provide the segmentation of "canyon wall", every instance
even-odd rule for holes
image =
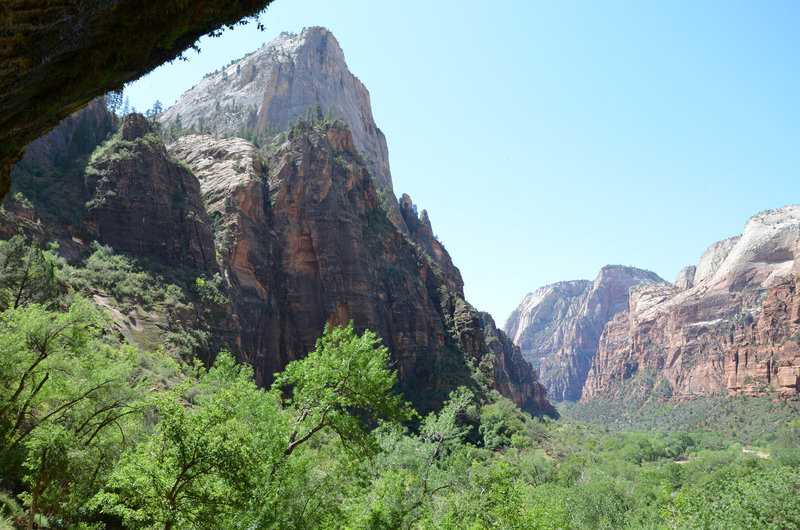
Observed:
[[[789,396],[797,393],[800,364],[798,353],[798,260],[797,243],[800,224],[800,205],[758,213],[747,222],[742,235],[713,244],[701,257],[692,276],[690,270],[683,272],[674,286],[646,286],[632,289],[627,311],[619,313],[605,328],[583,392],[583,399],[618,396],[624,387],[643,379],[659,386],[661,395],[682,399],[698,396],[778,393]]]
[[[632,286],[664,283],[657,275],[649,271],[629,267],[611,266],[604,267],[593,282],[582,280],[559,283],[543,287],[527,296],[506,322],[505,330],[535,367],[551,398],[559,400],[576,400],[580,398],[584,383],[593,359],[597,351],[599,339],[605,325],[615,314],[627,307],[629,290]]]
[[[217,139],[210,135],[186,135],[169,146],[170,152],[188,164],[198,177],[206,204],[217,230],[222,269],[230,286],[231,302],[241,328],[240,347],[247,361],[255,367],[257,380],[264,385],[288,362],[310,351],[325,324],[340,325],[352,320],[358,330],[374,329],[391,352],[404,389],[418,398],[418,406],[438,406],[452,387],[469,383],[474,365],[483,371],[489,383],[527,410],[553,412],[532,370],[504,336],[463,299],[463,285],[457,270],[440,244],[435,259],[389,220],[390,213],[381,208],[377,189],[348,129],[331,126],[321,127],[303,124],[295,126],[284,143],[274,146],[263,159],[253,145],[239,138]],[[410,206],[403,212],[412,227],[421,222]],[[423,244],[433,244],[422,234],[417,239]],[[494,340],[487,344],[484,327]]]

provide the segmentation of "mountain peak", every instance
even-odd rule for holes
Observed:
[[[373,120],[369,91],[349,70],[338,42],[331,32],[322,26],[304,29],[300,34],[284,33],[254,52],[205,77],[194,87],[182,95],[176,103],[161,116],[161,124],[169,131],[187,131],[240,135],[250,138],[264,137],[286,129],[288,125],[318,106],[324,114],[340,117],[351,129],[356,147],[365,160],[368,168],[380,187],[393,191],[385,137]]]

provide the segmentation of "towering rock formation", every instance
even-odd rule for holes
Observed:
[[[525,408],[540,412],[553,412],[531,368],[487,316],[482,319],[464,299],[461,278],[446,252],[435,240],[419,236],[420,245],[410,240],[389,219],[350,132],[337,126],[296,125],[283,144],[273,144],[263,161],[254,146],[241,139],[216,139],[210,135],[185,135],[169,147],[170,152],[187,163],[198,176],[209,212],[216,221],[222,267],[230,285],[231,300],[241,328],[240,349],[255,369],[259,383],[269,383],[273,373],[311,349],[325,324],[344,324],[352,319],[358,329],[375,329],[391,352],[403,384],[423,408],[438,405],[455,385],[468,383],[471,376],[470,358],[483,371],[491,385]],[[439,253],[431,257],[421,246],[433,240]],[[413,227],[421,223],[409,206],[406,218]]]
[[[777,391],[787,394],[797,393],[800,368],[800,351],[798,347],[797,241],[800,230],[800,206],[791,206],[759,213],[747,222],[742,235],[715,243],[702,255],[693,278],[688,272],[680,287],[647,286],[632,290],[628,310],[619,314],[606,326],[600,341],[599,351],[590,371],[583,393],[583,399],[621,395],[624,387],[641,382],[659,386],[661,395],[679,399],[700,395],[722,395],[741,392],[751,394]],[[636,374],[650,374],[637,379]]]
[[[285,130],[290,122],[306,116],[307,111],[318,103],[323,114],[331,113],[334,117],[341,116],[351,129],[355,146],[365,159],[367,167],[380,186],[393,190],[385,136],[375,124],[372,114],[369,92],[347,67],[342,50],[332,33],[321,27],[312,27],[297,35],[285,33],[255,52],[207,76],[197,85],[185,93],[160,119],[164,126],[202,129],[207,132],[241,134],[245,132],[260,137],[269,132]]]
[[[124,118],[118,134],[95,153],[86,171],[86,209],[84,217],[87,226],[99,242],[112,245],[121,250],[172,266],[187,267],[213,272],[217,269],[213,237],[201,196],[197,178],[185,167],[170,159],[161,141],[141,114],[130,114]]]
[[[543,287],[527,296],[506,322],[505,329],[508,334],[521,349],[524,356],[534,364],[551,398],[559,400],[576,400],[580,398],[585,379],[597,350],[600,336],[606,323],[617,313],[627,308],[629,288],[639,285],[664,284],[663,280],[652,272],[635,268],[609,265],[603,268],[593,282],[582,280],[559,283]]]
[[[294,114],[281,106],[304,108],[315,101],[336,103],[334,110],[357,120],[352,132],[342,120],[316,115],[281,134],[258,134],[260,147],[244,139],[205,134],[182,135],[166,149],[142,115],[127,115],[118,131],[102,144],[108,130],[90,139],[74,174],[82,183],[79,206],[66,227],[55,213],[44,226],[42,237],[61,238],[63,252],[78,257],[93,239],[140,258],[165,264],[179,275],[172,280],[192,290],[173,308],[165,298],[145,308],[116,302],[106,292],[91,293],[114,317],[122,334],[151,348],[154,341],[182,340],[200,326],[195,338],[207,356],[224,345],[254,366],[258,383],[266,384],[289,362],[312,350],[325,324],[345,324],[352,319],[357,329],[375,329],[391,352],[402,386],[422,411],[440,405],[455,386],[474,383],[477,368],[489,385],[532,412],[554,413],[533,370],[487,315],[481,315],[464,300],[463,282],[449,255],[434,236],[427,213],[420,218],[409,198],[403,199],[403,210],[393,198],[384,141],[372,122],[366,90],[347,71],[336,41],[323,29],[315,28],[298,37],[285,35],[258,53],[274,58],[254,61],[232,90],[240,97],[255,83],[276,83],[269,95],[262,91],[254,122],[225,130],[252,133],[261,114],[268,125],[283,111],[287,123]],[[35,192],[38,183],[48,182],[56,189],[67,181],[47,173],[45,161],[32,163],[24,176]],[[199,292],[205,277],[225,291],[208,303]],[[209,116],[184,106],[186,121],[212,123],[227,111]],[[53,142],[69,136],[67,150],[84,136],[57,128]],[[385,162],[384,185],[375,178]],[[232,117],[241,108],[230,99]],[[230,101],[224,91],[212,95]],[[192,339],[180,351],[191,350]],[[34,211],[55,211],[34,206]]]

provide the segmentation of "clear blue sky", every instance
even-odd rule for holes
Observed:
[[[350,69],[369,88],[376,122],[387,136],[396,194],[407,193],[430,214],[433,227],[463,273],[468,301],[494,315],[500,326],[526,293],[553,281],[594,277],[603,265],[611,263],[649,268],[671,282],[682,266],[695,263],[704,249],[714,241],[740,233],[747,218],[761,210],[800,202],[800,2],[678,1],[663,2],[617,1],[500,1],[490,2],[448,1],[276,0],[260,18],[268,29],[261,33],[252,24],[200,42],[202,51],[158,70],[127,88],[132,104],[142,112],[158,99],[167,106],[208,73],[273,39],[278,33],[321,24],[338,38]]]

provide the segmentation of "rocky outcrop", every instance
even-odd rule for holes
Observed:
[[[434,235],[429,217],[426,210],[422,211],[418,217],[416,206],[407,194],[403,194],[400,200],[400,209],[403,221],[408,229],[409,235],[412,241],[421,247],[440,269],[449,289],[455,292],[463,293],[463,282],[460,271],[453,263],[444,247]]]
[[[560,341],[560,335],[549,333],[553,328],[573,317],[577,310],[576,300],[583,294],[592,283],[587,280],[576,280],[557,283],[539,288],[534,292],[528,294],[519,306],[512,311],[504,326],[505,333],[519,346],[523,352],[530,352],[527,356],[537,362],[543,355],[537,356],[535,352],[544,352],[559,349],[553,341]]]
[[[257,380],[264,385],[288,362],[311,351],[325,324],[340,325],[352,320],[359,331],[368,328],[377,332],[391,352],[404,389],[422,409],[438,406],[454,386],[471,382],[470,358],[480,366],[493,386],[530,411],[551,412],[543,390],[525,361],[512,353],[499,355],[487,346],[479,314],[464,301],[460,283],[452,290],[435,260],[391,223],[380,204],[378,192],[348,130],[333,126],[313,126],[305,123],[295,127],[283,144],[273,146],[262,161],[254,146],[240,139],[216,139],[210,135],[187,135],[169,146],[170,152],[187,163],[198,176],[206,202],[217,227],[217,239],[224,272],[230,284],[231,301],[241,329],[240,348],[248,362],[255,367]],[[452,263],[442,248],[441,262]]]
[[[344,324],[352,319],[358,329],[375,329],[390,350],[404,390],[423,412],[441,404],[458,384],[476,385],[475,366],[489,384],[531,412],[554,413],[529,366],[501,337],[488,346],[486,334],[499,335],[464,299],[462,279],[443,246],[437,242],[426,215],[418,219],[414,238],[409,237],[398,204],[376,184],[371,167],[346,125],[336,120],[305,120],[258,149],[247,140],[194,134],[178,138],[167,150],[141,115],[126,116],[119,131],[99,147],[95,137],[76,172],[81,178],[79,209],[70,225],[41,223],[42,239],[53,238],[54,231],[64,230],[65,250],[84,257],[93,239],[128,253],[139,266],[153,268],[151,261],[168,265],[169,294],[146,308],[137,306],[135,300],[118,300],[104,292],[89,292],[116,319],[121,335],[146,347],[172,340],[181,355],[198,355],[208,363],[223,345],[254,366],[258,383],[266,385],[286,364],[312,350],[325,324]],[[27,179],[69,188],[69,182],[49,174],[45,164],[39,164]],[[65,125],[53,134],[63,135],[67,149],[84,137]],[[28,206],[24,197],[18,203],[20,214],[34,217],[39,205]],[[205,300],[207,281],[224,290]],[[40,157],[61,149],[42,149]],[[400,221],[390,220],[394,208]]]
[[[736,236],[712,244],[702,254],[695,269],[695,274],[693,278],[693,284],[698,284],[713,275],[725,260],[732,249],[739,241],[742,236]]]
[[[170,158],[160,140],[142,115],[131,114],[126,116],[117,135],[95,153],[86,171],[85,189],[86,195],[85,221],[98,241],[135,255],[173,266],[194,268],[212,272],[216,270],[216,263],[213,237],[201,196],[199,183],[189,169]]]
[[[791,280],[780,282],[769,290],[767,298],[762,305],[758,320],[735,335],[733,343],[724,356],[725,383],[730,394],[741,392],[748,395],[766,394],[777,391],[784,395],[795,397],[800,391],[800,280],[796,276]]]
[[[54,127],[62,120],[95,98],[175,58],[203,35],[234,24],[243,18],[254,17],[268,4],[270,0],[224,0],[199,4],[171,1],[147,3],[136,0],[90,1],[9,0],[0,4],[0,201],[9,190],[11,165],[21,159],[25,146]]]
[[[687,266],[682,268],[675,280],[673,285],[678,288],[682,290],[688,289],[694,286],[695,282],[695,278],[697,270],[697,266]]]
[[[321,116],[330,113],[333,117],[340,116],[351,129],[356,148],[364,156],[367,167],[382,188],[393,190],[385,137],[375,124],[372,114],[369,91],[348,69],[342,50],[332,33],[321,27],[312,27],[297,35],[285,33],[253,53],[205,77],[200,83],[184,94],[160,119],[166,128],[175,127],[202,129],[211,132],[264,136],[271,132],[284,131],[289,123],[305,116],[319,102]]]
[[[516,403],[530,403],[532,409],[537,412],[552,415],[557,414],[554,408],[547,399],[547,392],[544,386],[537,381],[536,373],[530,363],[525,360],[520,350],[503,331],[498,329],[490,313],[480,312],[479,317],[486,343],[494,355],[490,357],[493,369],[490,381],[503,395],[508,397]]]
[[[748,220],[742,235],[711,245],[698,262],[693,286],[686,288],[652,286],[632,291],[628,310],[617,315],[605,329],[583,392],[583,399],[618,395],[621,388],[644,374],[641,380],[658,381],[662,388],[661,395],[679,399],[702,395],[751,394],[777,391],[787,394],[797,393],[797,382],[793,375],[800,370],[797,342],[797,277],[792,275],[797,267],[797,239],[800,232],[800,205],[760,213]]]
[[[528,295],[523,302],[511,315],[505,325],[506,332],[520,347],[524,356],[534,364],[551,398],[558,400],[576,400],[580,398],[585,379],[597,350],[600,336],[606,323],[617,313],[627,308],[629,291],[632,286],[663,283],[662,279],[652,272],[630,267],[606,266],[600,272],[594,282],[582,281],[564,282],[544,287]]]
[[[42,240],[45,234],[58,241],[64,255],[72,259],[80,252],[72,238],[78,241],[87,242],[87,232],[82,223],[86,200],[84,192],[85,169],[92,152],[117,129],[118,121],[117,117],[107,111],[103,98],[98,98],[82,109],[69,116],[57,127],[28,146],[23,160],[14,166],[12,173],[14,181],[11,194],[3,201],[3,209],[10,214],[1,224],[0,229],[10,237],[15,232],[23,232]]]

